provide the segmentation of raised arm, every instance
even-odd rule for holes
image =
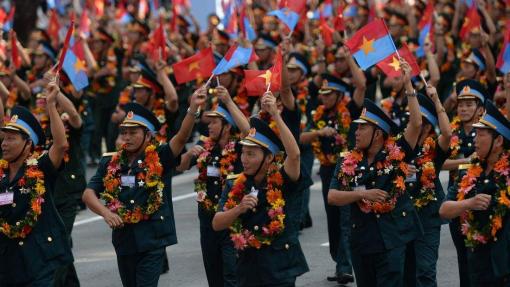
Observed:
[[[504,89],[505,97],[506,101],[505,106],[507,113],[506,112],[507,119],[509,119],[510,121],[510,73],[506,73],[504,77]]]
[[[69,117],[69,123],[73,128],[77,129],[81,128],[82,124],[82,120],[80,114],[79,114],[71,100],[61,93],[60,92],[57,96],[57,102],[58,104]]]
[[[270,91],[262,97],[261,102],[262,109],[269,113],[272,117],[276,124],[280,133],[280,138],[284,147],[286,155],[284,166],[285,171],[291,180],[296,181],[300,178],[300,152],[299,147],[294,137],[289,129],[284,122],[278,110],[276,103],[276,99]]]
[[[55,80],[53,80],[48,84],[47,91],[47,96],[46,98],[47,106],[46,106],[48,115],[50,120],[50,125],[53,142],[49,150],[49,157],[54,167],[57,169],[60,167],[65,151],[68,147],[68,143],[66,138],[65,129],[64,125],[61,119],[56,107],[57,103],[57,97],[60,92],[57,84]]]
[[[178,108],[178,99],[176,90],[165,71],[166,63],[161,59],[156,62],[157,80],[163,87],[165,100],[165,107],[171,112],[176,112]]]
[[[437,93],[436,88],[429,84],[426,89],[428,96],[433,100],[438,118],[440,131],[441,132],[438,139],[438,143],[442,150],[446,152],[448,150],[452,133],[450,122],[445,110],[441,103]]]
[[[291,89],[291,85],[288,79],[288,71],[287,67],[288,55],[290,48],[290,39],[285,38],[281,46],[281,51],[283,60],[282,66],[281,83],[280,96],[282,103],[288,110],[293,111],[296,109],[295,99]]]
[[[178,155],[180,154],[188,139],[191,135],[195,121],[195,114],[198,110],[200,106],[204,104],[206,100],[206,87],[204,86],[195,91],[191,97],[190,106],[184,119],[179,130],[175,136],[171,139],[170,143],[170,147],[174,155]]]
[[[342,46],[339,51],[340,54],[344,56],[347,61],[350,70],[352,75],[352,79],[355,90],[352,98],[355,104],[360,108],[363,106],[366,88],[366,78],[363,72],[356,63],[353,58],[346,46]]]
[[[410,146],[413,150],[417,143],[421,130],[422,122],[422,118],[416,93],[412,84],[411,79],[411,68],[407,62],[401,58],[401,64],[403,76],[405,93],[407,97],[408,101],[408,107],[410,114],[409,121],[405,130],[404,135],[405,139]]]
[[[233,119],[243,136],[245,136],[249,133],[250,127],[248,120],[243,113],[235,103],[232,99],[227,89],[222,86],[216,87],[216,94],[223,103],[227,108]]]
[[[430,41],[426,41],[424,50],[425,50],[426,57],[428,69],[430,76],[429,85],[436,87],[440,80],[440,70],[435,56],[433,52],[432,53],[431,45]]]
[[[484,56],[486,64],[486,78],[488,83],[495,83],[496,81],[496,66],[494,57],[491,50],[489,46],[489,35],[486,33],[482,31],[482,35],[481,33],[482,39],[481,47],[480,49]]]

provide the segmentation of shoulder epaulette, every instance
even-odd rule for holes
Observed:
[[[103,155],[101,156],[106,157],[113,157],[111,156],[115,155],[116,152],[106,152],[108,153],[103,153]]]
[[[227,176],[227,180],[232,180],[236,179],[241,175],[239,174],[231,174]]]
[[[465,170],[469,169],[472,165],[473,164],[461,164],[458,169],[461,170]]]

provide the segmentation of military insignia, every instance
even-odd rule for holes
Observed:
[[[465,86],[463,89],[463,93],[469,93],[470,91],[470,87],[469,86]]]
[[[323,78],[322,85],[323,90],[324,89],[328,88],[328,84],[329,84],[328,80],[324,79]]]
[[[366,116],[366,108],[363,108],[361,115],[362,116]]]
[[[128,112],[127,117],[127,119],[133,119],[134,115],[133,111],[129,111],[131,112]]]
[[[18,115],[13,115],[10,120],[11,123],[16,123],[18,119]]]
[[[256,134],[256,130],[255,128],[251,128],[248,134],[249,137],[254,137]]]

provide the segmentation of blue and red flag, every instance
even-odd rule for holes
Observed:
[[[395,52],[395,45],[383,20],[381,19],[376,19],[363,27],[354,34],[345,44],[349,49],[351,53],[356,60],[361,69],[365,70],[381,61],[382,61]]]
[[[289,29],[292,32],[296,26],[299,21],[300,16],[306,7],[306,0],[294,0],[290,1],[286,0],[280,3],[280,9],[271,11],[266,15],[274,16],[284,23]]]
[[[229,3],[224,7],[224,11],[225,13],[222,22],[224,29],[225,32],[229,34],[230,38],[234,38],[233,39],[237,38],[238,30],[239,30],[237,18],[237,13],[235,3],[234,1],[229,1]]]
[[[15,10],[15,6],[14,6],[10,9],[9,13],[5,19],[3,23],[3,31],[6,32],[12,29],[13,27],[14,18]]]
[[[132,21],[133,17],[129,14],[125,7],[124,3],[120,3],[116,10],[115,18],[117,22],[118,22],[121,24],[126,24]]]
[[[69,45],[71,45],[67,51],[64,59],[62,68],[65,72],[70,81],[76,90],[76,91],[80,91],[89,85],[88,77],[87,72],[86,63],[84,59],[83,42],[75,42],[74,37],[71,37]]]
[[[510,73],[510,20],[508,20],[506,24],[506,33],[503,46],[497,60],[496,67],[504,74]]]
[[[255,53],[253,48],[247,48],[236,45],[232,45],[229,49],[223,58],[218,64],[213,71],[213,75],[218,75],[227,72],[231,69],[235,68],[239,66],[247,64],[258,59]]]
[[[418,25],[419,31],[420,31],[418,41],[419,46],[416,50],[416,54],[419,58],[425,56],[424,46],[428,37],[430,42],[432,40],[433,32],[433,24],[434,6],[431,0],[427,5],[427,6],[421,20]]]
[[[79,28],[79,33],[87,38],[89,37],[90,33],[90,24],[91,22],[89,18],[87,9],[84,9],[82,12],[80,19]]]
[[[242,7],[240,14],[240,29],[244,37],[249,41],[254,41],[257,37],[257,35],[253,27],[247,14],[246,13],[246,7]]]

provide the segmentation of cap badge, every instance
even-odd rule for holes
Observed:
[[[11,123],[16,123],[18,119],[18,115],[13,115],[10,120]]]
[[[256,134],[256,129],[255,128],[251,128],[248,135],[250,137],[254,137]]]
[[[129,111],[127,115],[127,119],[131,120],[132,118],[133,120],[134,115],[133,111]]]

